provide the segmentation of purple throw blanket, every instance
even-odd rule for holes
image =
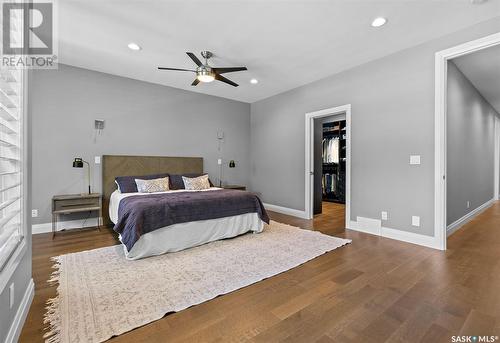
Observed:
[[[221,218],[249,213],[257,213],[262,220],[269,224],[269,217],[259,197],[253,193],[237,190],[216,190],[200,192],[181,192],[131,196],[125,198],[120,201],[118,212],[118,220],[113,230],[120,234],[122,242],[130,251],[141,235],[173,224]]]

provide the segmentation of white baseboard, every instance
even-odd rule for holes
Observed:
[[[429,236],[415,233],[406,231],[397,230],[392,228],[382,227],[381,230],[381,236],[387,238],[401,241],[414,244],[431,248],[441,250],[441,249],[434,236]]]
[[[24,294],[19,307],[17,311],[12,324],[11,325],[5,341],[7,343],[13,343],[18,342],[19,338],[31,305],[32,301],[34,297],[34,283],[32,278],[30,280]]]
[[[298,210],[280,206],[264,203],[263,202],[264,207],[269,210],[272,211],[292,216],[298,217],[304,219],[308,219],[306,215],[305,211]]]
[[[485,210],[491,206],[495,200],[496,199],[491,199],[482,205],[478,207],[470,212],[449,225],[447,227],[447,236],[449,236],[459,229],[462,226],[471,220]]]
[[[387,238],[423,246],[432,248],[439,249],[435,239],[433,236],[428,236],[405,231],[395,229],[382,226],[381,220],[362,217],[357,217],[357,221],[350,221],[349,230],[357,231]]]
[[[94,227],[98,225],[97,217],[93,217],[86,220],[84,219],[75,220],[67,221],[60,221],[57,226],[56,231],[59,231],[73,229],[80,229],[86,227]],[[36,224],[32,225],[32,234],[48,233],[52,231],[52,223],[43,223],[41,224]]]

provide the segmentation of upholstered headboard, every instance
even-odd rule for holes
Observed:
[[[164,173],[178,174],[191,173],[203,173],[203,158],[197,157],[172,157],[150,156],[134,156],[112,155],[102,155],[102,176],[103,198],[103,220],[105,225],[113,224],[109,218],[109,202],[110,196],[117,188],[115,181],[115,177],[120,176],[146,175]]]

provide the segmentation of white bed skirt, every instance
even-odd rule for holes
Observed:
[[[249,213],[240,215],[216,219],[191,222],[176,224],[159,229],[143,235],[142,235],[129,252],[123,244],[126,258],[130,260],[134,260],[170,252],[174,252],[222,239],[234,237],[250,231],[257,233],[262,232],[265,223],[259,217],[257,213]]]

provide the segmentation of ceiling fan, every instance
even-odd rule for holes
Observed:
[[[197,66],[196,70],[186,69],[173,68],[161,67],[157,69],[164,70],[183,71],[196,72],[196,78],[191,85],[194,86],[198,85],[199,82],[207,83],[216,80],[226,83],[235,87],[239,85],[221,75],[225,73],[241,71],[247,70],[247,67],[228,67],[218,68],[208,66],[208,61],[213,55],[213,53],[209,51],[202,51],[201,54],[204,59],[205,59],[205,63],[203,63],[191,52],[185,52],[194,62]]]

